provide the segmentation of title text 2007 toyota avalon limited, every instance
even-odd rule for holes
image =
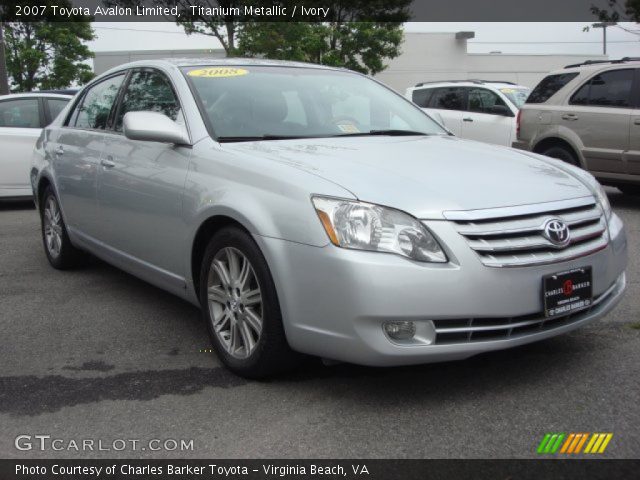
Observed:
[[[112,69],[85,87],[38,140],[31,177],[41,215],[45,253],[55,269],[74,266],[83,250],[202,307],[214,347],[223,363],[239,375],[260,378],[295,364],[300,353],[365,365],[388,366],[457,359],[547,338],[579,327],[606,314],[624,294],[627,248],[624,229],[597,181],[585,171],[539,155],[457,139],[405,98],[366,76],[335,68],[260,60],[206,60],[135,62]]]

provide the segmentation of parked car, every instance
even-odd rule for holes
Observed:
[[[114,68],[90,83],[44,132],[34,152],[33,187],[41,213],[44,250],[53,268],[71,268],[87,251],[202,308],[215,349],[223,363],[238,374],[257,378],[294,365],[299,353],[367,365],[399,365],[457,359],[547,338],[579,327],[605,315],[621,297],[625,288],[626,242],[623,226],[596,180],[585,171],[539,155],[455,138],[408,100],[367,76],[345,70],[299,63],[241,59],[140,61]]]
[[[510,146],[516,137],[516,114],[530,92],[529,88],[505,81],[465,80],[419,83],[414,87],[407,89],[405,96],[444,124],[444,126],[457,136],[468,139],[506,146]]]
[[[32,196],[32,190],[29,176],[32,153],[36,140],[40,136],[42,128],[53,120],[69,101],[72,96],[39,92],[36,93],[15,94],[0,96],[0,159],[0,199],[15,198],[28,198]]]
[[[603,183],[616,186],[626,193],[640,195],[640,57],[609,61],[593,61],[568,66],[545,77],[535,88],[522,108],[519,118],[518,140],[513,143],[515,147],[547,155],[588,170]]]

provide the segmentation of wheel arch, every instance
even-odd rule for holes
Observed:
[[[192,243],[190,261],[191,279],[196,297],[199,297],[200,273],[202,260],[209,241],[217,232],[224,228],[232,226],[237,227],[251,235],[250,229],[245,226],[242,221],[226,213],[222,214],[217,214],[210,216],[202,221],[195,233]]]
[[[547,137],[542,139],[536,143],[533,149],[534,153],[542,154],[546,150],[554,146],[559,146],[565,148],[571,152],[577,160],[579,164],[582,168],[585,168],[585,162],[580,153],[580,149],[576,148],[572,143],[565,139],[556,136]]]

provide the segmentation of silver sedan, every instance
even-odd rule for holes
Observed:
[[[88,252],[202,308],[215,349],[224,364],[240,375],[257,378],[289,368],[304,354],[361,364],[387,366],[457,359],[548,338],[602,317],[622,298],[628,247],[622,222],[613,212],[600,185],[588,172],[540,155],[458,139],[402,96],[366,76],[344,70],[304,64],[258,60],[148,61],[119,66],[92,81],[42,134],[35,150],[31,180],[41,214],[45,255],[56,269],[76,266]]]

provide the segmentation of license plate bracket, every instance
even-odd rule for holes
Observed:
[[[592,266],[586,266],[549,275],[543,277],[543,292],[544,312],[546,317],[554,317],[569,314],[589,307],[592,303],[593,299],[592,292],[593,288],[592,283]]]

